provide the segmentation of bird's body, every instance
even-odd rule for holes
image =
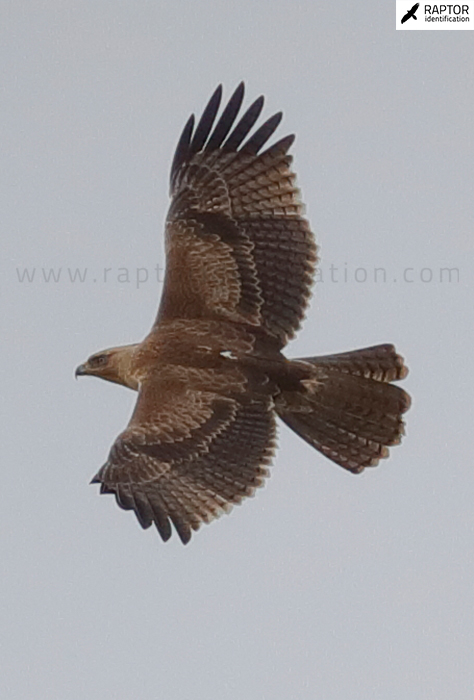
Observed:
[[[345,354],[288,361],[281,351],[299,327],[307,304],[317,258],[314,237],[303,214],[288,152],[294,137],[287,137],[259,153],[281,120],[281,113],[272,117],[245,141],[263,106],[262,97],[255,101],[235,126],[244,95],[240,84],[214,127],[222,90],[217,88],[195,130],[193,117],[188,121],[177,147],[171,174],[172,201],[166,223],[167,270],[160,308],[152,330],[142,343],[96,353],[76,373],[95,375],[139,391],[137,403],[128,427],[117,439],[106,463],[92,481],[101,483],[101,492],[114,493],[120,506],[134,510],[143,528],[154,523],[165,541],[171,534],[171,521],[184,543],[191,533],[249,495],[264,482],[274,450],[277,415],[319,451],[356,474],[388,454],[387,445],[398,443],[403,427],[401,415],[410,405],[407,394],[389,382],[405,377],[406,369],[390,344]]]

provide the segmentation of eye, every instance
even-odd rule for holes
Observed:
[[[92,367],[96,367],[104,365],[107,363],[107,355],[105,354],[102,354],[91,357],[89,361],[89,365]]]

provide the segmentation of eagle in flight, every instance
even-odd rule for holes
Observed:
[[[253,131],[263,107],[263,96],[254,101],[238,120],[244,96],[244,84],[240,83],[217,120],[223,87],[217,87],[197,124],[191,115],[180,137],[172,163],[170,180],[171,202],[166,222],[166,273],[159,311],[150,333],[141,343],[104,350],[95,354],[77,368],[76,375],[91,375],[135,389],[139,394],[129,424],[112,445],[107,461],[92,481],[100,484],[101,493],[114,494],[119,507],[134,511],[143,529],[155,525],[164,542],[170,538],[173,525],[183,543],[189,542],[193,531],[231,509],[265,483],[275,448],[277,416],[313,447],[348,471],[357,474],[388,456],[388,446],[399,444],[403,429],[402,415],[410,405],[409,395],[391,382],[405,378],[407,369],[392,345],[387,344],[339,354],[290,360],[282,352],[300,326],[308,303],[317,258],[315,242],[296,187],[289,152],[294,140],[293,134],[268,145],[283,116],[278,112]]]

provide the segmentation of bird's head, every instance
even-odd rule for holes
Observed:
[[[103,350],[92,355],[82,364],[77,367],[75,373],[75,377],[87,375],[99,377],[105,380],[120,384],[136,390],[138,389],[138,383],[134,376],[133,367],[133,359],[135,350],[138,345],[129,345]]]

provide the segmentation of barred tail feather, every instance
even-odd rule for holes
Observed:
[[[311,377],[301,380],[301,391],[283,392],[277,401],[276,408],[281,419],[301,437],[333,461],[354,473],[359,473],[366,467],[378,465],[379,460],[388,456],[388,447],[399,443],[404,432],[402,416],[410,407],[410,396],[403,390],[390,382],[406,377],[407,371],[402,359],[391,345],[382,345],[337,355],[301,359],[296,361],[301,369],[301,363],[311,366]]]
[[[394,346],[390,344],[383,344],[344,353],[308,358],[304,358],[300,361],[309,363],[320,368],[327,368],[339,373],[346,373],[385,382],[397,381],[405,378],[409,372],[404,363],[403,357],[397,354]]]

